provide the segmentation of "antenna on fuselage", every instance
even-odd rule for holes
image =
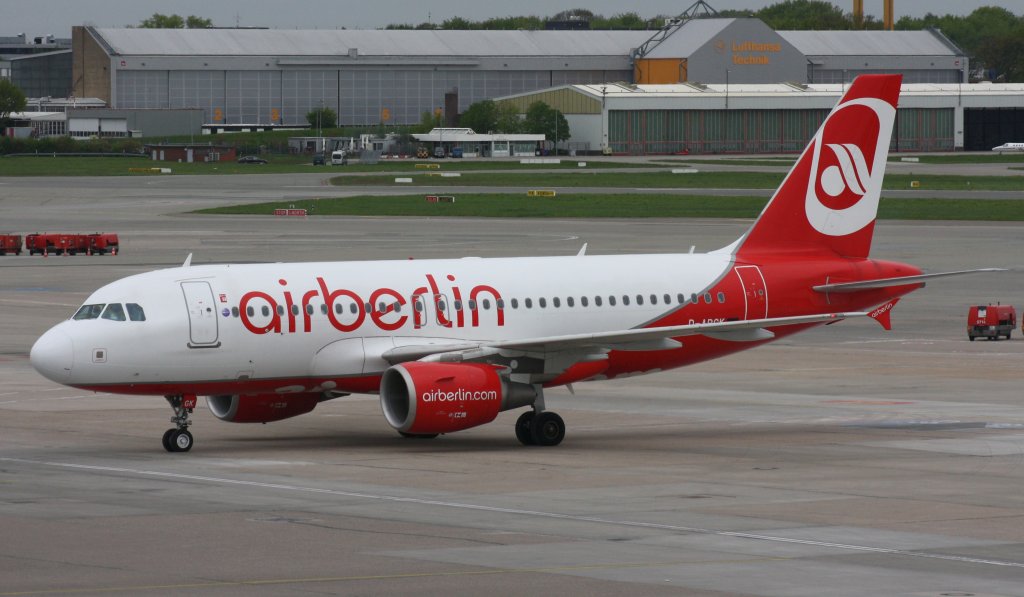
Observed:
[[[588,243],[584,243],[577,255],[579,257],[585,256],[588,245]]]
[[[690,249],[689,250],[689,254],[694,254],[695,250],[695,245],[691,245]]]
[[[193,254],[189,253],[181,267],[185,268],[190,267]]]

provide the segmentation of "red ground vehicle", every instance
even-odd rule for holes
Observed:
[[[93,254],[101,254],[112,253],[116,254],[119,250],[119,239],[117,234],[109,233],[95,233],[87,235],[88,245]]]
[[[79,234],[49,233],[44,234],[35,233],[25,236],[25,246],[31,255],[47,253],[75,255],[81,253],[92,253],[96,254],[117,253],[119,246],[119,240],[117,234],[107,233]]]
[[[1016,325],[1016,309],[1010,305],[996,304],[992,305],[970,306],[967,325],[968,338],[973,341],[978,337],[984,337],[990,339],[996,339],[1003,335],[1009,340]]]
[[[7,234],[0,234],[0,255],[5,255],[8,253],[13,253],[16,255],[20,255],[22,251],[22,239],[21,235]]]

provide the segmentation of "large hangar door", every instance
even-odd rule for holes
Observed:
[[[985,151],[1002,144],[1010,142],[1024,142],[1024,108],[972,108],[964,110],[964,149],[970,151]]]

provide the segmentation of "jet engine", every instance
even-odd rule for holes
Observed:
[[[499,412],[533,404],[538,393],[531,385],[511,382],[503,372],[503,368],[485,364],[465,363],[435,363],[409,362],[394,366],[385,371],[381,381],[380,398],[383,412],[389,424],[403,435],[432,435],[463,430],[493,421]]]
[[[238,423],[264,423],[282,420],[311,412],[322,399],[321,393],[297,393],[295,394],[263,394],[217,395],[206,397],[207,404],[211,412],[220,420]]]

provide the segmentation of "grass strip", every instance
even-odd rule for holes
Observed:
[[[455,203],[428,203],[422,194],[395,196],[362,196],[249,204],[206,209],[195,213],[224,214],[271,215],[274,209],[291,207],[308,210],[310,215],[488,217],[521,218],[738,218],[749,219],[757,216],[768,200],[762,197],[631,194],[590,195],[586,194],[562,195],[553,198],[533,197],[517,194],[457,194]],[[879,219],[930,220],[1024,221],[1024,201],[972,199],[882,199],[879,211]]]

